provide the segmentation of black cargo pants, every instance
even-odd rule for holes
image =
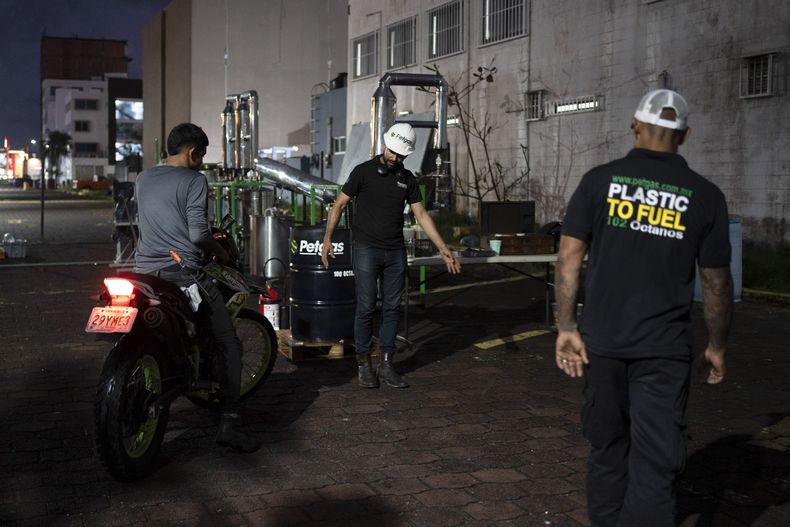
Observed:
[[[218,286],[211,278],[199,271],[183,269],[174,271],[162,270],[157,272],[158,277],[172,282],[182,287],[187,287],[195,283],[196,276],[201,286],[202,303],[198,311],[198,316],[203,319],[211,328],[212,334],[217,345],[216,350],[216,360],[222,397],[221,412],[226,413],[237,413],[240,406],[241,346],[232,319],[226,307]]]
[[[685,418],[690,378],[690,360],[654,359],[620,360],[589,354],[590,362],[585,371],[584,404],[582,415],[583,434],[592,446],[588,462],[587,494],[589,515],[593,527],[670,527],[675,525],[675,503],[673,484],[676,477],[684,468],[686,456],[685,432],[686,426]]]

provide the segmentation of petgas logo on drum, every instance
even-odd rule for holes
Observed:
[[[298,252],[299,255],[320,255],[322,251],[323,243],[322,241],[309,241],[304,239],[299,241],[297,246],[297,240],[293,240],[291,246],[291,251],[294,255]],[[344,242],[333,242],[332,244],[334,255],[342,255],[344,252]]]

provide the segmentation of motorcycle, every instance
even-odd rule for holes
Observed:
[[[215,345],[210,329],[200,322],[194,304],[200,299],[198,276],[189,288],[184,288],[152,275],[123,272],[105,279],[99,305],[92,309],[85,332],[120,336],[104,362],[94,400],[94,436],[98,457],[110,474],[121,481],[133,481],[143,478],[152,471],[162,443],[169,416],[170,404],[181,395],[201,407],[219,408],[221,396],[218,379],[213,367]],[[241,273],[242,264],[238,248],[229,230],[235,220],[228,214],[212,235],[232,257],[229,264],[208,263],[199,270],[217,282],[242,346],[241,399],[249,398],[270,374],[276,358],[277,338],[271,323],[256,311],[245,306],[245,301],[250,294],[268,295],[269,286]],[[180,264],[180,257],[172,251],[171,256]]]

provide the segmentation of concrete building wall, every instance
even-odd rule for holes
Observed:
[[[690,103],[692,135],[681,151],[693,168],[720,186],[727,196],[731,214],[742,218],[746,239],[790,242],[790,153],[785,146],[790,138],[788,94],[788,57],[790,53],[790,4],[781,0],[741,1],[658,0],[651,2],[627,0],[527,0],[527,32],[520,38],[485,46],[479,45],[483,0],[464,1],[464,52],[435,60],[427,60],[427,11],[445,2],[426,0],[387,2],[381,0],[350,0],[349,41],[409,16],[417,16],[417,64],[401,71],[426,72],[425,66],[435,64],[448,81],[464,87],[478,66],[495,65],[494,83],[483,83],[471,93],[467,103],[472,116],[482,122],[486,114],[493,129],[488,150],[505,167],[512,167],[511,175],[529,174],[510,198],[535,199],[539,223],[561,218],[568,200],[583,174],[593,166],[624,155],[633,145],[629,127],[635,106],[647,90],[668,86],[681,92]],[[775,96],[743,99],[739,95],[740,70],[743,57],[775,52]],[[546,104],[582,96],[597,96],[602,105],[598,111],[550,116],[534,121],[526,120],[526,92],[543,89]],[[381,36],[378,74],[358,81],[349,76],[348,126],[370,120],[370,98],[383,71],[386,35]],[[458,129],[450,128],[449,136],[455,173],[468,178],[470,164]],[[424,111],[432,99],[425,94],[401,88],[395,91],[399,111]],[[459,199],[457,205],[474,210],[475,201]],[[473,147],[474,158],[480,164],[482,152]]]
[[[144,31],[144,54],[146,125],[144,136],[146,146],[152,144],[152,134],[165,136],[173,125],[189,120],[204,128],[210,141],[206,162],[219,162],[221,157],[221,114],[227,94],[254,90],[258,92],[260,125],[259,147],[298,146],[305,154],[309,154],[310,93],[313,86],[330,80],[346,70],[347,30],[347,3],[343,0],[174,0],[163,13],[151,21]],[[160,77],[164,61],[164,91],[154,77]],[[164,116],[160,131],[154,112]],[[151,166],[152,160],[146,149],[144,166]],[[165,29],[163,39],[161,35],[162,23]]]
[[[155,16],[144,26],[143,33],[142,61],[143,75],[144,122],[143,129],[143,168],[147,169],[155,165],[158,158],[157,150],[161,151],[164,146],[163,142],[166,135],[164,123],[163,100],[163,91],[164,81],[163,74],[164,56],[162,52],[165,13],[161,12]]]
[[[206,129],[211,142],[207,156],[207,160],[220,161],[221,116],[226,94],[255,90],[258,94],[260,123],[259,147],[284,146],[299,146],[302,152],[309,154],[310,97],[312,88],[319,83],[326,83],[346,69],[347,29],[346,2],[342,0],[302,0],[276,1],[236,0],[232,2],[217,0],[206,0],[193,3],[193,34],[201,37],[193,39],[191,118]]]
[[[143,97],[145,112],[143,132],[143,169],[155,165],[160,153],[165,152],[167,135],[176,124],[191,121],[192,21],[192,0],[174,0],[167,8],[153,17],[143,28]]]

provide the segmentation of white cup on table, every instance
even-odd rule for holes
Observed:
[[[489,246],[490,248],[497,256],[500,255],[502,240],[496,239],[493,239],[489,240]]]

